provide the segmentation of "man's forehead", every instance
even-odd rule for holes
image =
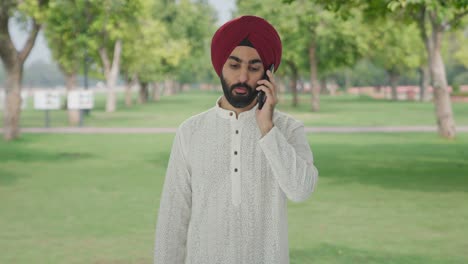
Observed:
[[[247,62],[251,64],[254,63],[261,63],[262,61],[256,49],[250,47],[244,46],[237,46],[231,53],[228,58],[228,59],[237,61],[238,62]]]

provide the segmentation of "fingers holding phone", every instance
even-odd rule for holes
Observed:
[[[259,96],[258,107],[256,111],[256,119],[262,136],[266,135],[274,126],[273,120],[274,108],[277,103],[276,89],[272,71],[274,70],[274,66],[272,64],[271,69],[266,71],[265,76],[267,77],[261,80],[257,81],[258,86],[255,90],[259,91],[258,96]],[[260,101],[261,94],[263,94],[265,99],[263,101]]]
[[[263,79],[259,80],[257,83],[259,86],[256,88],[259,92],[258,97],[258,101],[259,105],[258,109],[261,110],[266,101],[270,98],[270,104],[274,106],[277,102],[275,82],[273,77],[274,65],[271,65],[269,69],[265,72]]]

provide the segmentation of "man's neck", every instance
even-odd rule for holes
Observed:
[[[236,108],[229,103],[225,97],[226,96],[223,96],[220,101],[219,104],[220,107],[227,110],[234,111],[236,114],[236,118],[238,118],[239,114],[243,112],[251,110],[257,103],[257,100],[255,100],[249,105],[243,108]]]

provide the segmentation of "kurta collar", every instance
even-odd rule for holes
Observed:
[[[221,95],[217,100],[215,105],[215,109],[218,115],[223,118],[228,119],[236,119],[236,113],[233,111],[221,108],[220,105],[220,101],[222,97]],[[249,110],[243,112],[239,114],[238,120],[246,119],[250,119],[250,118],[255,116],[256,110],[257,109],[256,105]]]

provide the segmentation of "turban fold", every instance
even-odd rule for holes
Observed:
[[[227,22],[216,31],[212,39],[211,48],[211,58],[213,66],[218,76],[221,76],[222,68],[232,51],[242,42],[247,39],[257,51],[262,61],[265,70],[268,69],[271,64],[275,64],[275,71],[280,66],[282,51],[282,46],[280,38],[277,32],[271,24],[262,18],[254,16],[243,16]]]

